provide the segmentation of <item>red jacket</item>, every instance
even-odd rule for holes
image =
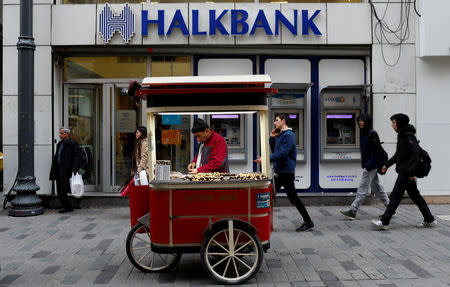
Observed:
[[[220,135],[213,130],[211,130],[211,134],[205,141],[202,149],[201,160],[200,162],[201,166],[197,168],[198,172],[229,172],[227,146],[225,139]],[[197,153],[195,157],[192,162],[196,163],[199,152],[197,149]]]

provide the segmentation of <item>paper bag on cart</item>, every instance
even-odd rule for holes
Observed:
[[[147,171],[143,170],[139,172],[140,184],[141,185],[148,185],[148,181],[146,172]]]

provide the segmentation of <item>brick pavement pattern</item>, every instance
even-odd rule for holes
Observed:
[[[433,228],[418,228],[414,225],[422,220],[416,205],[400,205],[388,231],[380,231],[371,226],[370,220],[382,213],[383,206],[362,206],[355,221],[348,221],[338,214],[339,210],[347,209],[349,206],[309,206],[308,210],[316,226],[315,231],[303,233],[295,232],[300,223],[297,211],[291,207],[278,207],[274,209],[274,230],[271,240],[271,249],[265,254],[261,270],[245,286],[287,286],[296,287],[319,286],[381,286],[385,287],[404,286],[422,286],[431,287],[450,286],[450,221],[438,219],[438,226]],[[164,273],[143,273],[133,267],[126,255],[125,241],[130,228],[128,207],[85,209],[62,215],[53,210],[46,210],[43,216],[20,218],[9,217],[6,210],[0,211],[0,286],[192,286],[218,286],[203,272],[199,254],[184,254],[178,266],[172,271]],[[450,205],[429,205],[434,215],[450,215]]]

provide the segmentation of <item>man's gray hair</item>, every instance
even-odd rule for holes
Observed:
[[[60,127],[60,130],[63,130],[65,134],[66,133],[70,135],[70,129],[66,127]]]

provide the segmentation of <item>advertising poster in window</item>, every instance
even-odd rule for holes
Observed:
[[[171,145],[180,145],[181,143],[181,131],[179,130],[162,130],[162,144]]]

